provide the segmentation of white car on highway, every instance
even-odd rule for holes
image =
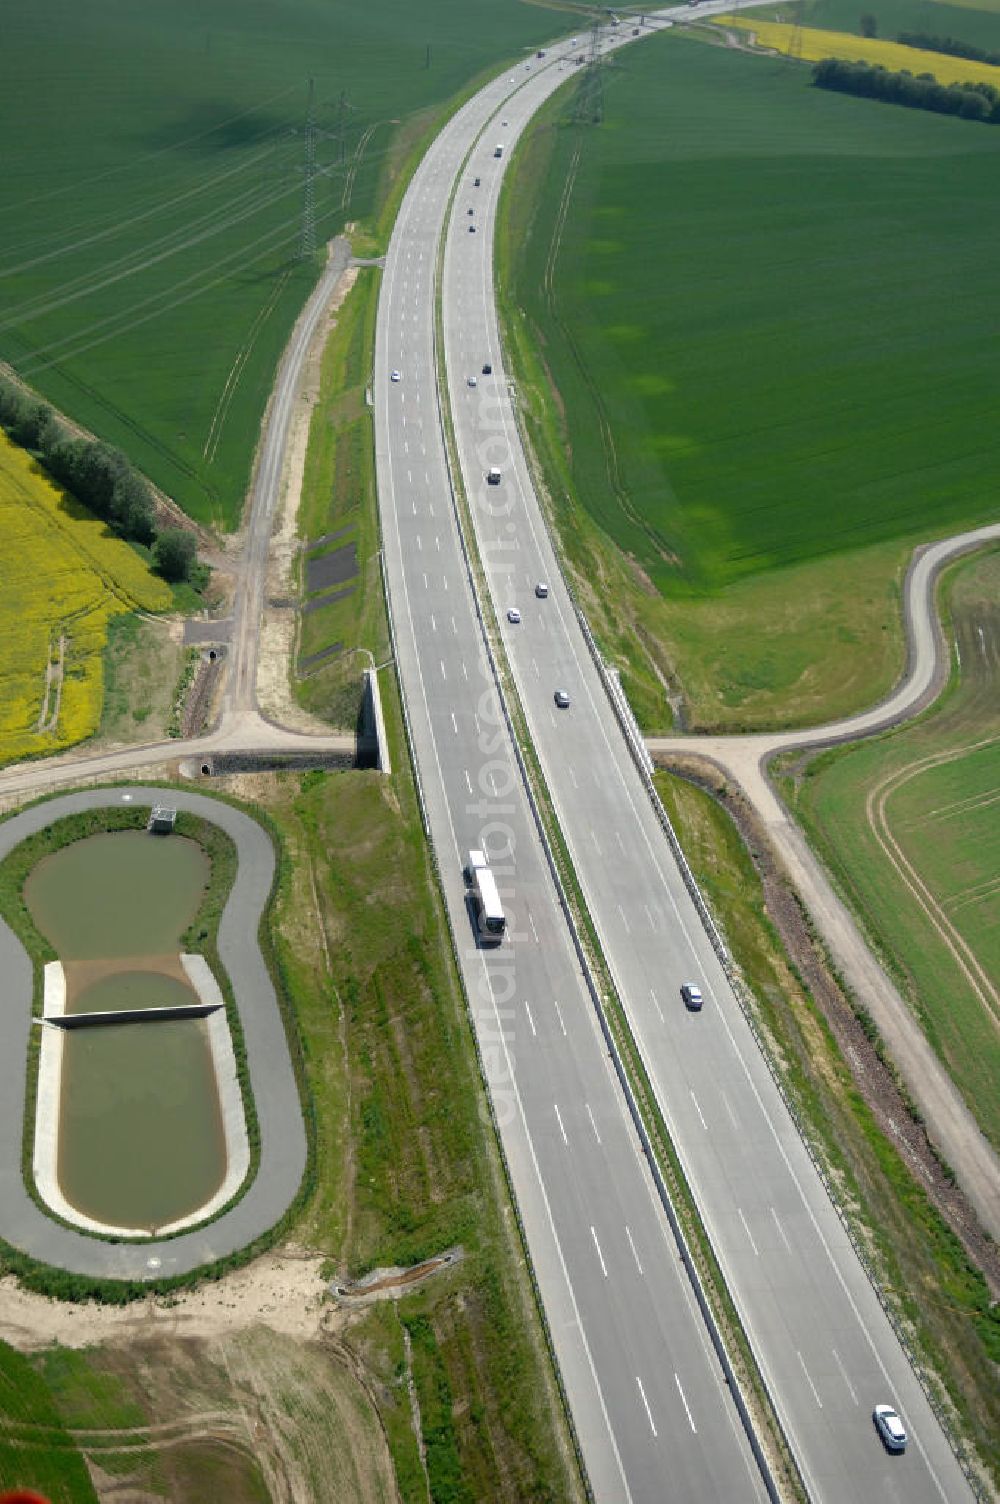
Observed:
[[[401,378],[401,374],[399,370],[393,369],[391,373],[391,380],[394,384],[400,382]]]
[[[907,1434],[899,1416],[893,1407],[886,1404],[879,1404],[874,1407],[873,1420],[885,1447],[891,1452],[902,1453],[907,1445]]]
[[[515,607],[510,607],[507,612],[507,619],[510,624],[520,624],[521,620],[521,613],[519,609]]]

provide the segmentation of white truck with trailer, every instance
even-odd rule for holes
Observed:
[[[481,849],[471,849],[464,875],[474,907],[480,936],[482,944],[500,944],[506,929],[506,920],[493,872],[490,867],[487,856]]]

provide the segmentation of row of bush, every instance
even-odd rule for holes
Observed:
[[[152,547],[154,564],[167,580],[181,580],[189,577],[196,556],[196,539],[181,528],[157,531],[153,495],[147,482],[120,451],[100,441],[76,436],[61,422],[51,407],[26,393],[12,381],[0,375],[0,425],[16,443],[33,452],[56,481],[122,537]]]
[[[947,36],[942,37],[920,32],[902,32],[897,35],[899,43],[916,49],[934,52],[980,62],[993,66],[1000,66],[1000,53],[992,52],[972,44]]]
[[[931,74],[914,75],[904,70],[896,73],[878,65],[827,58],[816,64],[813,71],[814,83],[819,87],[854,95],[990,123],[1000,123],[1000,93],[987,83],[941,85]]]

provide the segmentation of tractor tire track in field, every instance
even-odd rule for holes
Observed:
[[[891,830],[887,809],[888,799],[914,777],[994,744],[998,738],[992,736],[977,742],[929,755],[888,774],[869,790],[866,799],[866,819],[884,856],[946,947],[982,1006],[995,1025],[1000,1026],[1000,992],[970,946],[961,935],[929,888],[909,861]]]
[[[562,241],[582,156],[584,137],[582,128],[577,131],[576,141],[563,188],[546,257],[543,278],[543,290],[550,318],[564,339],[593,405],[600,433],[608,486],[625,515],[649,540],[655,551],[667,562],[674,562],[674,557],[664,539],[652,525],[634,506],[623,478],[614,435],[614,427],[608,415],[599,385],[593,378],[569,322],[562,316],[555,288],[555,271],[562,247]]]

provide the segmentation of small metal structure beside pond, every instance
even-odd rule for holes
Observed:
[[[249,1171],[249,1148],[236,1063],[222,995],[204,956],[179,954],[180,938],[196,916],[209,876],[209,859],[197,842],[173,834],[177,810],[155,805],[145,831],[127,830],[88,836],[41,858],[24,885],[24,901],[37,927],[59,955],[45,966],[45,995],[36,1103],[33,1167],[37,1192],[57,1215],[91,1231],[119,1237],[150,1237],[201,1222],[233,1197]]]

